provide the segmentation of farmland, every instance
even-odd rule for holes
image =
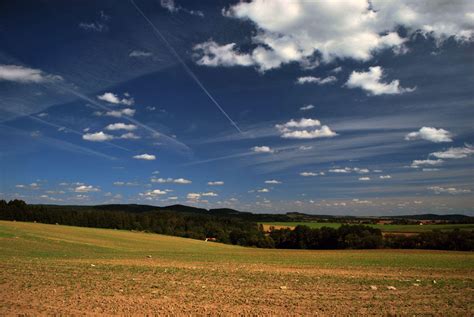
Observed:
[[[368,314],[399,314],[472,315],[474,311],[474,253],[412,250],[345,250],[323,251],[256,249],[147,233],[115,230],[72,227],[56,225],[0,221],[0,314],[80,314],[84,313],[107,314],[158,314],[162,313],[181,314],[299,314],[303,315]]]
[[[434,230],[438,230],[445,231],[457,229],[462,230],[474,230],[474,224],[427,224],[423,225],[411,224],[406,225],[390,224],[366,224],[369,226],[379,229],[383,232],[390,233],[417,233],[426,232]],[[267,230],[272,226],[276,228],[292,228],[298,225],[303,225],[307,226],[311,228],[317,228],[326,227],[337,228],[341,226],[341,223],[327,222],[271,222],[267,223],[261,223],[264,225],[264,229]]]

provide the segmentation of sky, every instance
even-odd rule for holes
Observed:
[[[373,216],[429,213],[474,215],[474,2],[467,0],[405,0],[301,1],[295,0],[207,1],[163,0],[89,1],[1,1],[0,13],[0,198],[47,204],[91,204],[130,203],[160,205],[183,204],[207,208],[232,208],[260,213],[302,212],[316,214]]]

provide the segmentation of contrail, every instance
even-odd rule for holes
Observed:
[[[171,143],[175,145],[182,150],[189,151],[189,147],[173,138],[170,137],[135,119],[125,115],[124,119],[135,124],[148,131],[163,138]],[[90,98],[89,97],[66,86],[61,86],[61,88],[78,97],[90,103],[103,110],[108,111],[112,111],[113,109],[103,105],[95,100]]]
[[[33,116],[19,111],[17,112],[13,112],[7,111],[7,112],[16,114],[17,115],[21,115],[30,119],[41,123],[58,129],[61,128],[65,128],[67,131],[80,136],[82,137],[83,135],[84,134],[78,131],[67,127],[61,126],[49,121],[44,120],[38,117]],[[107,141],[104,142],[104,143],[116,148],[126,151],[130,152],[130,150],[126,148]]]
[[[51,145],[63,150],[67,150],[75,153],[79,153],[91,155],[100,157],[105,158],[111,160],[117,160],[117,158],[85,147],[81,146],[65,141],[60,140],[55,138],[45,136],[41,136],[41,138],[38,138],[38,141]],[[7,128],[17,132],[17,133],[25,136],[30,135],[26,131],[6,125],[0,123],[0,127]]]
[[[187,65],[163,35],[153,23],[147,17],[144,13],[137,5],[134,0],[130,0],[133,5],[136,9],[142,16],[152,28],[157,36],[165,43],[168,49],[182,65],[185,70],[190,76],[198,85],[221,112],[230,122],[237,130],[240,133],[242,133],[241,129],[237,125],[225,111],[210,93],[204,86],[197,76],[194,73]]]

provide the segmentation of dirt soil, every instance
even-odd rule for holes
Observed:
[[[343,269],[287,267],[251,264],[233,264],[185,263],[149,258],[128,260],[124,259],[95,261],[87,260],[16,261],[12,263],[0,263],[0,315],[49,315],[59,313],[63,315],[97,315],[110,314],[143,315],[148,314],[171,315],[291,315],[333,316],[340,315],[409,315],[470,316],[474,314],[474,292],[472,276],[466,279],[465,272],[450,272],[448,277],[444,270],[398,269],[371,270],[367,269]]]

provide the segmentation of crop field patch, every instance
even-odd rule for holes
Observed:
[[[291,315],[392,314],[412,315],[417,314],[454,315],[466,316],[474,314],[474,254],[469,252],[454,252],[411,250],[340,250],[322,251],[255,249],[160,235],[135,232],[1,221],[0,229],[0,314],[53,314],[59,312],[66,314],[224,314]]]

